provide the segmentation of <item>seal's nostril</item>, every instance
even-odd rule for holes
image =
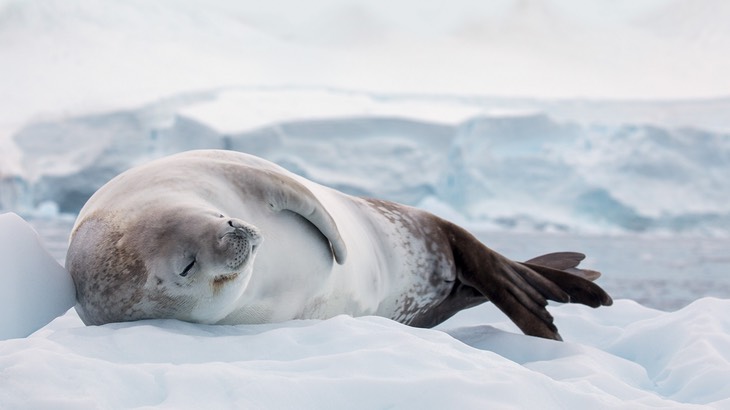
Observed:
[[[235,228],[235,227],[232,220],[229,220],[228,223],[228,225]]]

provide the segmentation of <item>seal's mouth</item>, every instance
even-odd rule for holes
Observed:
[[[227,274],[218,276],[213,279],[213,282],[214,286],[219,286],[223,285],[227,282],[234,280],[239,276],[239,272],[234,272]]]
[[[212,283],[212,287],[214,294],[218,294],[222,291],[225,286],[234,281],[241,275],[237,272],[233,272],[231,273],[217,276],[213,279]]]

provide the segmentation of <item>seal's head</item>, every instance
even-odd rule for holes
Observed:
[[[150,218],[147,211],[144,217],[135,218],[134,213],[98,212],[85,218],[72,234],[66,265],[76,285],[79,315],[86,324],[97,324],[153,318],[170,318],[203,323],[215,323],[230,313],[243,293],[250,278],[258,245],[262,242],[262,236],[257,228],[239,219],[228,217],[216,211],[190,207],[182,207],[155,213],[155,218]]]

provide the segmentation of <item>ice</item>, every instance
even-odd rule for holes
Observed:
[[[139,163],[185,150],[203,148],[233,149],[261,156],[305,177],[351,194],[383,198],[412,205],[433,201],[452,208],[466,222],[514,230],[551,231],[604,234],[632,233],[730,236],[730,179],[730,133],[703,129],[704,117],[690,127],[623,122],[620,111],[612,121],[595,119],[580,109],[571,114],[565,106],[538,103],[517,105],[515,101],[399,96],[337,90],[284,88],[280,89],[233,88],[179,96],[134,109],[32,123],[12,137],[21,159],[22,173],[0,175],[0,208],[30,214],[46,203],[56,203],[60,213],[75,214],[94,191],[115,175]],[[678,107],[646,103],[654,110],[654,121],[660,121],[659,111],[669,116]],[[698,102],[709,118],[724,117],[724,110]]]
[[[0,279],[3,283],[0,287],[0,340],[27,336],[67,310],[75,304],[75,289],[70,276],[66,271],[44,248],[37,234],[22,218],[12,213],[0,214],[0,258],[3,262],[0,271]]]

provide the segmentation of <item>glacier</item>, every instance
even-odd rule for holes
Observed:
[[[720,236],[730,236],[730,179],[730,127],[719,119],[729,103],[714,102],[704,110],[713,127],[700,127],[705,121],[667,123],[665,119],[677,106],[665,103],[645,103],[627,116],[610,104],[589,103],[513,100],[376,94],[328,89],[264,89],[234,88],[179,95],[135,108],[31,123],[12,135],[13,150],[0,153],[3,163],[19,163],[20,170],[0,171],[0,210],[12,210],[27,216],[42,212],[75,214],[96,189],[123,170],[148,160],[189,149],[216,148],[239,150],[269,159],[302,176],[351,194],[382,198],[422,207],[475,226],[510,230],[591,233],[663,233]]]

